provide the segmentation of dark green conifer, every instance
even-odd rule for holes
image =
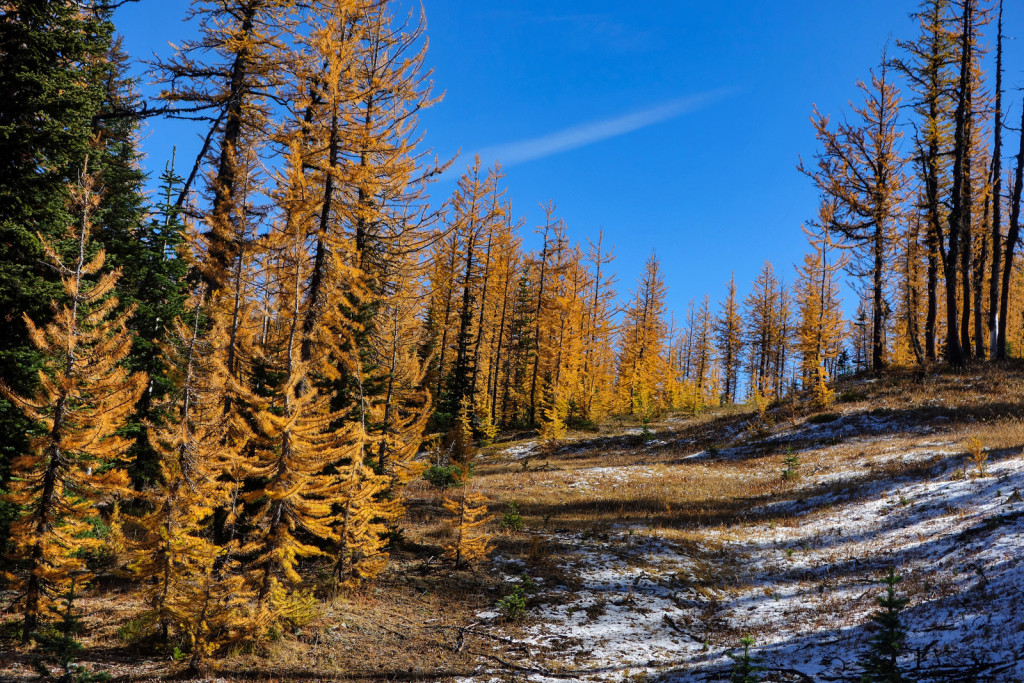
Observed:
[[[880,609],[871,615],[871,620],[877,625],[877,631],[870,641],[870,649],[866,658],[862,663],[866,670],[861,679],[863,683],[906,683],[913,680],[903,673],[897,661],[904,648],[906,633],[901,623],[900,614],[909,602],[906,598],[897,597],[896,587],[902,580],[891,566],[883,582],[886,587],[884,595],[877,598]]]
[[[760,673],[765,670],[760,664],[759,658],[750,653],[750,648],[755,642],[753,636],[748,635],[741,638],[740,642],[743,647],[742,654],[727,653],[727,655],[734,663],[730,673],[730,683],[757,683],[762,680]]]
[[[94,167],[100,180],[102,197],[97,216],[97,240],[106,250],[109,265],[122,269],[118,287],[122,306],[134,306],[135,313],[129,323],[135,341],[127,364],[129,371],[144,371],[151,379],[150,389],[140,399],[137,413],[123,432],[136,442],[129,456],[129,469],[137,485],[156,477],[158,459],[147,441],[146,424],[160,418],[153,411],[169,388],[164,359],[158,348],[171,322],[184,311],[187,261],[183,252],[184,230],[176,200],[184,181],[175,173],[173,159],[161,175],[155,206],[147,207],[143,191],[146,175],[141,168],[138,148],[139,118],[133,114],[142,110],[141,100],[135,88],[135,80],[128,75],[128,59],[118,39],[113,41],[105,60],[106,68],[101,112],[94,122]]]
[[[44,325],[53,314],[49,302],[62,297],[61,284],[47,267],[39,238],[41,234],[59,249],[66,227],[75,221],[69,210],[69,187],[74,187],[87,157],[93,153],[94,121],[102,106],[106,55],[111,44],[112,28],[107,16],[71,0],[20,0],[6,4],[0,15],[0,53],[4,67],[0,71],[0,197],[0,323],[5,331],[0,337],[0,377],[15,393],[33,395],[42,357],[29,341],[27,329],[21,322],[23,314]],[[29,421],[8,401],[0,399],[0,489],[5,485],[12,459],[28,448]],[[10,517],[11,511],[0,510],[0,528]]]
[[[56,680],[62,683],[96,683],[110,680],[110,676],[104,672],[94,673],[77,663],[77,659],[85,649],[77,637],[83,629],[79,611],[75,604],[78,597],[76,590],[76,583],[73,579],[68,588],[60,597],[60,604],[54,615],[54,628],[35,633],[34,637],[39,647],[33,662],[37,671],[44,680]],[[51,669],[51,663],[58,667],[56,672]]]

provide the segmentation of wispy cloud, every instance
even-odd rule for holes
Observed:
[[[652,107],[611,118],[577,125],[538,137],[484,148],[477,151],[484,166],[499,160],[505,168],[527,162],[541,159],[560,153],[584,147],[601,141],[620,136],[699,110],[733,93],[734,89],[717,89],[680,98]],[[461,166],[457,163],[445,175],[450,177],[461,173]],[[467,159],[473,159],[472,153]]]

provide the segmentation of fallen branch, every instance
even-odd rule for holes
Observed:
[[[766,672],[775,672],[792,676],[795,676],[802,683],[815,683],[815,680],[808,675],[795,669],[787,668],[766,668]]]
[[[553,672],[543,668],[524,667],[508,662],[497,656],[491,654],[479,652],[475,652],[476,655],[496,662],[506,668],[517,672],[565,679],[569,680],[575,678],[575,674],[564,674]]]
[[[461,637],[465,634],[470,634],[495,640],[511,647],[529,652],[528,646],[524,643],[515,640],[511,638],[493,634],[473,628],[481,622],[476,622],[467,626],[447,625],[428,626],[424,625],[423,630],[430,630],[440,631],[449,630],[457,630],[460,635],[456,637]]]
[[[696,642],[702,642],[702,641],[678,625],[674,619],[666,614],[663,617],[663,621],[673,630],[687,637]]]

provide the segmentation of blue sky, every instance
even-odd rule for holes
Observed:
[[[812,104],[838,116],[859,93],[854,82],[867,78],[887,42],[914,37],[917,28],[908,15],[918,4],[911,0],[742,0],[614,0],[504,1],[424,0],[435,86],[446,98],[422,116],[426,144],[445,158],[461,152],[458,169],[480,152],[486,165],[498,156],[504,161],[508,196],[531,228],[542,219],[538,203],[554,199],[573,239],[581,242],[601,229],[616,248],[621,291],[632,286],[648,254],[656,248],[664,266],[671,307],[681,319],[688,301],[709,292],[715,302],[724,295],[724,284],[733,270],[742,295],[766,258],[790,281],[806,246],[799,224],[814,216],[817,200],[809,181],[795,169],[800,155],[809,160],[817,147],[809,120]],[[147,0],[119,9],[116,21],[132,56],[168,55],[167,41],[179,41],[192,30],[182,23],[188,4],[185,0]],[[152,122],[144,144],[148,170],[160,171],[175,144],[182,159],[192,158],[199,145],[195,132],[183,124]],[[1009,41],[1005,58],[1007,88],[1024,85],[1024,41]],[[1023,3],[1007,2],[1004,33],[1015,37],[1024,26]],[[453,178],[436,183],[431,194],[440,202],[455,188]],[[1011,90],[1011,121],[1019,121],[1019,97]],[[1017,136],[1008,134],[1008,152]]]

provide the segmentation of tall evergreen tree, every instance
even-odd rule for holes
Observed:
[[[739,374],[742,363],[742,350],[743,340],[742,319],[740,315],[735,282],[735,277],[733,273],[728,284],[726,299],[720,305],[720,312],[715,324],[716,345],[723,375],[723,401],[727,403],[735,402],[738,389]]]
[[[27,0],[7,4],[0,16],[0,53],[4,57],[0,74],[0,148],[0,305],[6,329],[0,337],[0,377],[12,390],[26,395],[34,392],[42,356],[20,323],[23,313],[41,325],[51,318],[50,302],[60,296],[61,285],[50,276],[39,235],[55,243],[64,237],[65,228],[76,220],[69,207],[69,192],[90,154],[95,159],[93,122],[102,107],[106,69],[103,61],[111,45],[112,26],[105,15],[71,0]],[[30,425],[22,413],[7,400],[0,400],[0,486],[6,479],[11,461],[27,448],[26,434]]]
[[[160,418],[153,409],[171,388],[167,379],[165,361],[158,350],[173,322],[184,310],[188,261],[184,252],[184,228],[179,207],[174,203],[183,181],[175,172],[173,159],[161,175],[154,205],[147,209],[143,189],[145,178],[137,145],[139,130],[138,120],[130,113],[142,110],[134,80],[127,75],[128,58],[117,39],[105,57],[104,100],[100,114],[95,120],[94,161],[91,165],[100,181],[102,197],[97,213],[97,239],[107,251],[109,264],[123,272],[118,284],[119,298],[123,306],[134,306],[135,312],[128,324],[136,340],[127,362],[129,369],[146,373],[151,379],[150,389],[141,396],[136,415],[124,430],[135,442],[130,453],[132,475],[137,486],[153,480],[157,472],[159,459],[148,440],[146,425]]]

